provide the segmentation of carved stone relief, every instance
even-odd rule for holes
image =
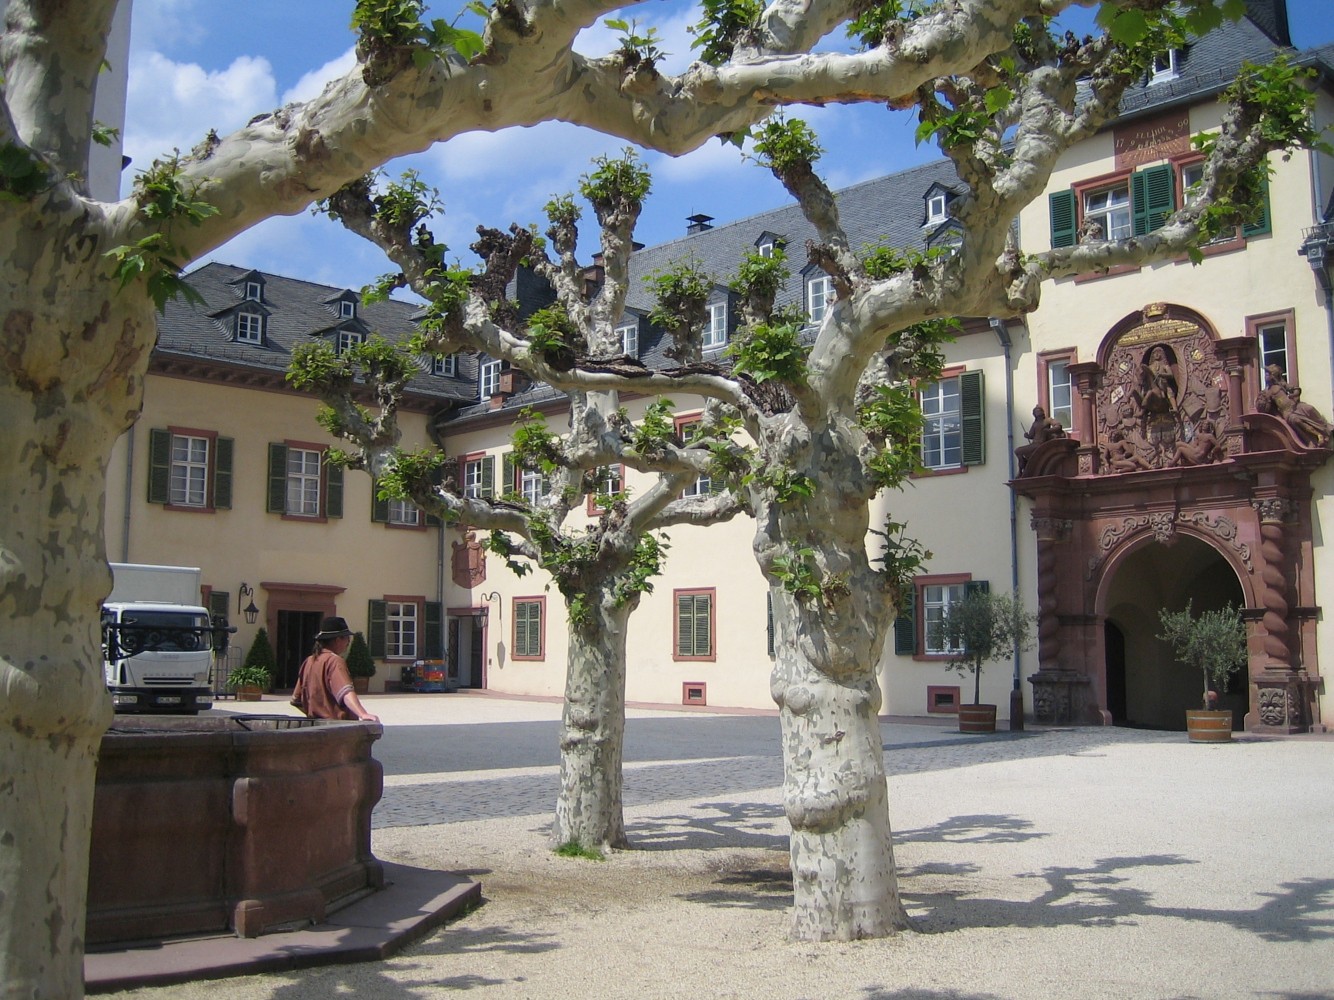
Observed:
[[[1208,332],[1190,320],[1170,318],[1162,307],[1145,309],[1144,321],[1121,335],[1109,354],[1101,388],[1096,393],[1096,441],[1102,453],[1099,472],[1109,474],[1214,463],[1227,458],[1224,438],[1228,425],[1228,388],[1224,370]]]

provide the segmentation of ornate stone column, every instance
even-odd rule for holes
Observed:
[[[1248,728],[1254,731],[1292,733],[1305,730],[1301,681],[1292,665],[1288,618],[1291,606],[1285,532],[1294,511],[1293,502],[1281,497],[1264,497],[1251,501],[1259,519],[1261,602],[1263,610],[1260,626],[1260,670],[1252,669],[1251,680],[1256,686],[1257,696],[1253,714],[1248,715]]]
[[[1218,340],[1215,344],[1216,353],[1223,365],[1228,381],[1228,425],[1223,435],[1228,456],[1236,456],[1244,451],[1244,429],[1241,423],[1243,404],[1243,379],[1255,353],[1255,342],[1246,336]]]
[[[1072,520],[1036,513],[1031,517],[1031,525],[1037,536],[1037,574],[1038,592],[1037,629],[1039,670],[1028,678],[1033,687],[1034,718],[1039,724],[1067,724],[1085,722],[1086,708],[1092,703],[1089,678],[1081,672],[1061,667],[1062,627],[1060,614],[1061,596],[1061,557],[1065,542],[1069,539],[1073,525]]]
[[[1079,475],[1091,475],[1098,472],[1100,453],[1098,447],[1096,393],[1102,384],[1103,370],[1097,362],[1082,362],[1067,366],[1067,370],[1080,396],[1082,404],[1079,438],[1081,445],[1077,453]]]

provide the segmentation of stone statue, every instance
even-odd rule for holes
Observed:
[[[1118,426],[1110,430],[1105,448],[1105,455],[1109,469],[1116,472],[1128,472],[1153,469],[1152,465],[1139,454],[1134,444]]]
[[[1190,441],[1180,441],[1176,444],[1170,465],[1178,467],[1210,464],[1225,459],[1227,455],[1217,436],[1215,424],[1210,420],[1204,420],[1196,427],[1194,435]]]
[[[1266,367],[1266,388],[1257,396],[1256,407],[1259,412],[1278,416],[1286,422],[1300,442],[1308,447],[1329,447],[1334,428],[1315,407],[1301,400],[1301,388],[1288,383],[1280,367],[1274,363]]]
[[[1018,472],[1022,473],[1032,452],[1039,446],[1049,440],[1066,437],[1066,430],[1056,418],[1048,417],[1043,407],[1039,405],[1032,410],[1034,421],[1024,435],[1030,443],[1015,449],[1015,454],[1018,461]]]

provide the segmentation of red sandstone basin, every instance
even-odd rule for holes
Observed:
[[[86,940],[91,945],[226,931],[246,937],[324,920],[325,914],[383,886],[383,871],[370,849],[371,814],[383,791],[383,769],[370,750],[383,731],[379,724],[255,716],[197,717],[119,716],[102,741],[96,784],[90,861]]]

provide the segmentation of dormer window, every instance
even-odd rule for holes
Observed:
[[[249,311],[240,311],[235,316],[235,339],[239,342],[254,344],[263,344],[265,329],[265,317],[262,313]]]
[[[457,376],[457,354],[452,353],[444,356],[434,356],[432,363],[432,368],[433,374],[440,376],[453,377]]]
[[[500,380],[503,364],[501,360],[484,357],[479,366],[479,397],[484,400],[498,394],[500,387]]]
[[[806,288],[806,309],[809,324],[816,325],[823,321],[829,304],[833,296],[832,280],[829,275],[821,273],[814,273],[807,277]]]
[[[944,221],[946,217],[947,198],[943,192],[935,192],[927,198],[926,213],[926,225],[933,225]]]
[[[1179,50],[1174,49],[1159,54],[1154,57],[1152,72],[1149,83],[1154,84],[1169,81],[1177,78],[1179,74]]]
[[[770,231],[764,231],[755,242],[756,252],[761,258],[770,259],[783,247],[784,241],[782,237]]]
[[[263,302],[263,285],[260,281],[254,280],[245,280],[243,298],[248,301],[259,302]]]
[[[768,259],[773,257],[775,245],[773,241],[767,241],[760,243],[757,247],[757,251],[760,257]]]
[[[639,329],[637,323],[632,322],[620,325],[616,329],[616,333],[620,342],[622,354],[636,359],[639,355]]]
[[[718,350],[726,345],[728,332],[727,301],[722,301],[709,305],[709,321],[703,332],[702,347],[705,352]]]
[[[356,302],[346,299],[339,301],[339,314],[340,318],[348,319],[356,317]]]
[[[360,332],[352,330],[340,330],[337,335],[336,352],[340,356],[352,347],[361,344],[365,338]]]

